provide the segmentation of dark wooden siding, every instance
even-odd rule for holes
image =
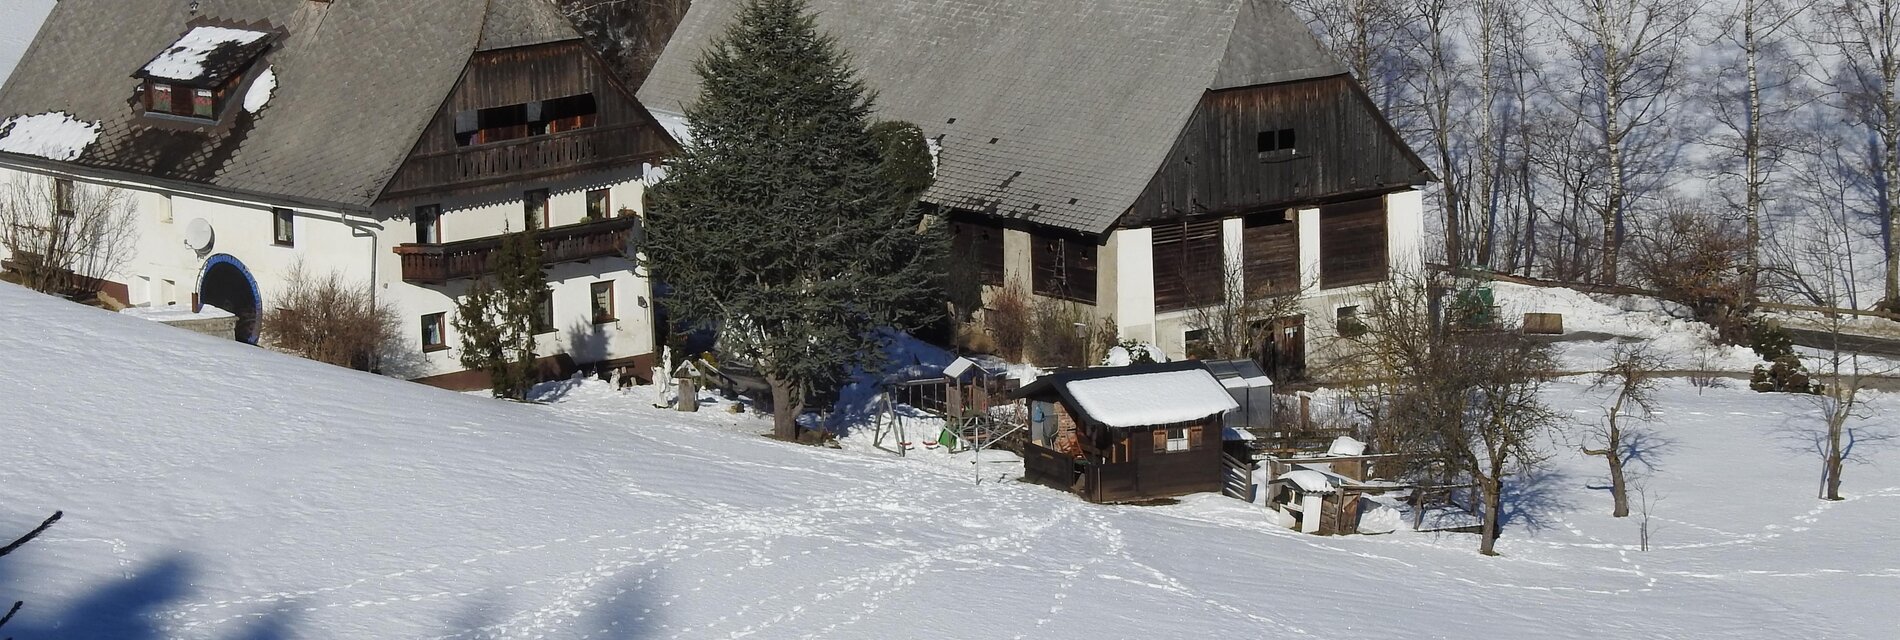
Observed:
[[[1033,236],[1031,255],[1034,294],[1093,304],[1097,302],[1097,245],[1092,241],[1065,237]]]
[[[1195,437],[1189,450],[1172,452],[1157,451],[1154,443],[1158,440],[1165,443],[1167,426],[1104,430],[1111,434],[1110,449],[1127,452],[1127,461],[1087,465],[1084,497],[1097,502],[1131,501],[1176,496],[1199,492],[1219,492],[1222,487],[1222,447],[1220,419],[1216,417],[1189,426]]]
[[[1157,311],[1171,311],[1212,304],[1220,300],[1223,294],[1223,245],[1221,236],[1222,224],[1220,220],[1201,220],[1161,225],[1153,227],[1153,278]]]
[[[955,258],[973,266],[982,284],[998,286],[1003,284],[1005,265],[1005,256],[1004,228],[965,221],[952,223],[952,247]]]
[[[1300,288],[1300,250],[1298,225],[1279,212],[1250,215],[1244,222],[1243,245],[1245,289],[1249,295],[1258,296],[1291,293]]]
[[[1388,274],[1387,214],[1383,198],[1371,198],[1322,207],[1320,213],[1321,288],[1335,288],[1384,280]]]
[[[1207,93],[1143,195],[1123,220],[1122,226],[1136,227],[1187,216],[1231,216],[1294,207],[1395,190],[1427,180],[1430,173],[1382,119],[1348,76],[1327,78]],[[1260,153],[1261,133],[1272,132],[1276,147],[1284,130],[1292,130],[1295,150]]]
[[[670,141],[641,105],[614,80],[607,68],[578,41],[476,53],[459,83],[419,139],[414,150],[382,195],[386,201],[469,192],[524,181],[545,181],[657,159],[670,150]],[[581,95],[593,94],[598,109],[592,127],[490,144],[460,146],[456,138],[456,113]]]

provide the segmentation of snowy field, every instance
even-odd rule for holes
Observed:
[[[27,49],[39,27],[57,0],[0,0],[0,84],[3,84]]]
[[[1671,386],[1639,471],[1652,498],[1653,549],[1637,551],[1636,522],[1611,520],[1599,463],[1567,452],[1517,492],[1501,558],[1478,557],[1472,536],[1414,534],[1321,538],[1270,528],[1263,513],[1225,497],[1193,496],[1172,507],[1093,506],[1059,492],[1009,481],[975,484],[969,467],[941,457],[936,465],[869,451],[804,448],[760,438],[767,421],[708,409],[692,416],[653,409],[654,388],[623,394],[597,382],[551,388],[549,406],[504,403],[341,370],[0,287],[0,440],[7,443],[0,483],[0,530],[20,533],[57,508],[67,516],[42,538],[0,561],[0,597],[27,601],[5,634],[24,639],[555,638],[1655,638],[1900,638],[1900,552],[1900,453],[1883,450],[1848,471],[1844,503],[1814,500],[1817,463],[1782,432],[1809,411],[1799,398]],[[1581,385],[1562,384],[1552,400],[1589,421],[1596,401]]]

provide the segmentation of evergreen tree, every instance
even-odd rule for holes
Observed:
[[[776,437],[795,440],[806,398],[836,389],[851,368],[878,366],[882,357],[880,328],[911,329],[942,314],[940,262],[945,234],[915,204],[928,184],[917,185],[915,152],[902,155],[908,172],[886,162],[881,145],[866,129],[874,102],[833,39],[819,34],[803,0],[750,0],[729,29],[695,65],[703,86],[698,101],[686,110],[693,135],[652,193],[646,266],[668,287],[667,304],[674,318],[688,325],[719,329],[722,350],[755,363],[771,385]],[[896,149],[925,149],[919,134],[898,133]],[[900,172],[911,177],[898,185],[892,178]]]
[[[547,296],[547,287],[534,220],[529,216],[524,230],[504,235],[491,263],[492,274],[475,282],[457,306],[454,327],[461,338],[461,362],[466,368],[487,372],[494,397],[523,400],[536,379],[535,352],[536,317]]]

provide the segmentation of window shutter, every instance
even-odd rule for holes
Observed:
[[[1159,428],[1152,431],[1153,437],[1154,453],[1163,453],[1167,451],[1167,443],[1169,430],[1165,428]]]
[[[1201,443],[1203,428],[1199,426],[1195,426],[1188,429],[1188,448],[1191,450],[1201,448]]]

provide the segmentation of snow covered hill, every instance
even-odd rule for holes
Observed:
[[[1568,453],[1518,492],[1501,559],[1477,557],[1470,536],[1414,534],[1319,539],[1273,528],[1252,506],[1204,495],[1167,507],[1093,506],[1053,490],[1011,482],[973,483],[968,470],[860,452],[811,449],[758,438],[767,422],[713,411],[686,415],[652,409],[652,388],[624,395],[599,382],[567,386],[549,406],[508,404],[342,370],[0,287],[0,443],[0,532],[21,532],[57,508],[67,516],[42,538],[0,561],[0,596],[28,603],[6,632],[21,639],[273,638],[1580,638],[1895,638],[1899,629],[1900,547],[1890,539],[1900,511],[1900,455],[1886,450],[1847,474],[1848,502],[1814,501],[1815,459],[1787,452],[1781,432],[1807,409],[1793,397],[1671,387],[1649,456],[1656,547],[1638,552],[1635,522],[1608,519],[1599,462]],[[1594,395],[1577,385],[1561,385],[1553,399],[1586,420],[1596,414]]]
[[[5,82],[31,42],[39,27],[57,0],[7,0],[0,3],[0,85]]]

